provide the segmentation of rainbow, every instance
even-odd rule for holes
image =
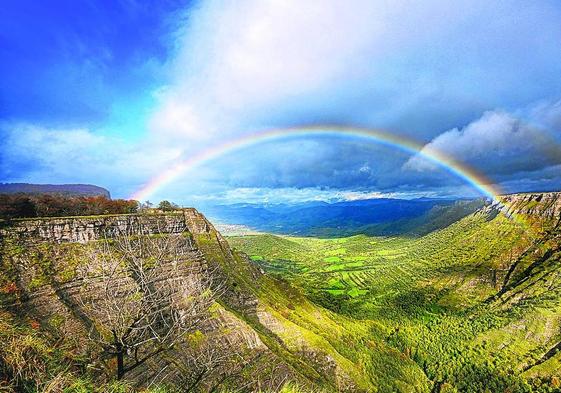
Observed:
[[[251,147],[260,143],[286,139],[292,137],[327,136],[333,136],[337,137],[348,136],[392,147],[411,154],[420,154],[424,158],[465,181],[494,202],[501,203],[499,196],[502,192],[493,182],[473,169],[441,151],[434,149],[426,148],[425,145],[410,138],[395,135],[381,130],[353,127],[326,125],[311,126],[276,129],[271,129],[247,135],[241,138],[229,141],[206,149],[185,159],[180,160],[166,170],[151,179],[129,197],[131,199],[143,201],[182,174],[186,173],[227,153],[243,148]]]

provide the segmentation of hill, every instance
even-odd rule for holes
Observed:
[[[328,237],[359,234],[378,235],[387,235],[408,234],[415,235],[427,233],[435,229],[441,228],[473,212],[485,204],[484,199],[470,200],[458,200],[424,198],[409,200],[384,198],[331,203],[321,202],[312,202],[293,204],[241,204],[210,206],[204,206],[203,211],[218,222],[243,225],[258,231],[291,235]]]
[[[86,184],[41,184],[19,183],[0,183],[0,194],[15,194],[19,193],[36,195],[41,194],[64,196],[103,196],[110,199],[110,194],[108,190],[98,186]]]

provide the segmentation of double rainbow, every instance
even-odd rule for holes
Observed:
[[[129,199],[140,200],[145,200],[166,185],[172,182],[182,174],[186,173],[225,154],[244,148],[250,147],[261,143],[285,140],[292,137],[311,137],[315,136],[340,137],[351,137],[388,146],[412,154],[418,154],[450,173],[462,179],[494,202],[501,203],[499,197],[501,190],[482,174],[441,151],[430,148],[410,138],[395,135],[381,130],[353,127],[326,125],[310,126],[267,130],[247,135],[206,149],[188,158],[180,160],[166,170],[151,179],[131,195]]]

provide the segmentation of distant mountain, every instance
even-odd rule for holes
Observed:
[[[484,203],[484,199],[472,200],[432,199],[427,198],[408,200],[381,198],[333,203],[318,202],[288,205],[289,204],[241,204],[210,206],[202,208],[205,214],[222,223],[244,225],[256,230],[282,234],[290,234],[324,236],[335,236],[359,234],[381,235],[400,234],[423,234],[450,224],[482,207]]]
[[[0,183],[0,194],[14,194],[18,193],[33,194],[45,194],[71,196],[104,196],[110,199],[110,192],[106,189],[98,186],[86,184],[41,184],[19,183]]]

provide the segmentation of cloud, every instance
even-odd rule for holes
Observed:
[[[347,193],[350,199],[355,191],[359,195],[394,194],[405,197],[437,195],[461,195],[465,196],[480,195],[477,191],[463,181],[442,169],[425,173],[419,173],[401,170],[402,164],[411,156],[407,153],[375,143],[366,143],[362,139],[335,137],[293,137],[286,140],[264,143],[231,152],[197,170],[184,174],[158,193],[158,197],[164,198],[168,195],[177,195],[186,204],[193,203],[191,197],[196,194],[200,200],[203,192],[211,199],[222,194],[237,201],[248,197],[266,199],[272,202],[280,199],[301,198],[301,191],[288,193],[283,190],[308,190],[314,198],[319,190],[332,198],[337,193]],[[265,196],[247,195],[247,190],[280,190],[276,195],[273,191]]]
[[[561,163],[561,146],[551,131],[541,128],[504,111],[487,111],[479,118],[461,129],[455,128],[440,134],[422,149],[422,153],[442,152],[456,160],[478,169],[480,172],[503,181],[507,176],[517,176],[522,172],[529,172],[538,171]],[[419,154],[414,156],[405,163],[404,168],[419,171],[430,171],[435,166]],[[545,107],[541,107],[540,111],[545,111]]]
[[[318,186],[343,189],[352,189],[375,188],[383,179],[394,175],[408,155],[395,149],[351,137],[300,137],[271,142],[265,142],[258,145],[232,152],[209,164],[214,173],[207,176],[207,180],[215,180],[233,188],[256,187],[273,187],[284,188],[288,187],[305,188]]]
[[[374,191],[350,191],[331,189],[323,189],[315,187],[297,188],[290,187],[280,188],[254,187],[252,188],[241,188],[229,189],[222,192],[211,195],[196,195],[191,199],[200,203],[226,204],[239,203],[291,203],[316,202],[331,202],[350,201],[383,198],[397,198],[410,199],[423,196],[430,196],[437,195],[429,192],[419,193],[406,193],[394,192],[386,193]]]
[[[530,106],[530,108],[522,112],[531,120],[530,121],[543,127],[553,131],[558,140],[561,140],[561,100],[555,101],[557,102],[542,101],[536,104]]]
[[[309,92],[331,83],[346,72],[349,78],[348,65],[350,58],[364,47],[374,34],[376,23],[367,23],[373,7],[365,8],[365,12],[357,13],[353,4],[313,2],[250,1],[231,3],[209,1],[191,13],[189,18],[190,24],[184,33],[178,58],[174,61],[175,79],[172,84],[162,96],[162,106],[154,115],[152,126],[155,131],[175,134],[185,134],[194,139],[202,139],[219,131],[223,134],[238,128],[260,109]]]
[[[322,123],[333,123],[380,128],[428,142],[426,149],[441,149],[516,190],[560,181],[554,170],[559,160],[557,147],[561,126],[561,102],[549,101],[561,91],[561,61],[561,48],[553,37],[561,37],[561,9],[554,3],[515,1],[509,4],[476,0],[470,2],[385,0],[308,0],[251,0],[229,1],[208,0],[192,6],[177,20],[164,23],[152,7],[141,7],[153,26],[137,37],[115,30],[119,45],[111,51],[112,57],[88,56],[103,63],[74,78],[59,64],[56,78],[30,79],[50,82],[30,84],[32,91],[42,90],[31,111],[53,112],[43,97],[57,95],[57,114],[81,110],[65,104],[79,89],[86,91],[77,102],[85,102],[105,113],[111,103],[113,118],[79,127],[50,127],[25,119],[0,126],[0,165],[2,181],[96,182],[110,187],[114,195],[125,196],[175,161],[261,129]],[[364,193],[412,193],[425,192],[469,194],[474,191],[449,174],[395,150],[340,140],[320,140],[257,146],[252,150],[222,157],[160,191],[158,197],[176,199],[196,194],[249,189],[310,190],[324,189]],[[10,100],[26,107],[33,97],[27,89],[20,94]],[[144,31],[145,17],[136,25],[128,23],[126,31]],[[110,89],[83,89],[88,86],[98,86],[98,81]],[[180,26],[175,34],[168,36],[169,25]],[[127,61],[117,63],[124,49]],[[9,68],[21,72],[17,64]],[[140,135],[148,128],[149,136]]]
[[[527,192],[534,191],[559,191],[560,187],[559,180],[559,175],[561,172],[561,165],[555,165],[540,171],[529,174],[525,176],[521,176],[502,182],[501,186],[504,191],[508,193],[527,191]]]
[[[362,124],[372,127],[388,127],[410,135],[432,136],[439,131],[468,120],[485,109],[501,106],[520,106],[558,90],[559,84],[552,83],[561,72],[561,66],[550,60],[561,55],[560,47],[551,42],[550,37],[561,35],[561,28],[557,22],[559,10],[542,4],[538,6],[525,2],[510,6],[482,1],[455,3],[437,0],[422,2],[405,1],[329,0],[292,1],[246,0],[237,2],[205,1],[189,11],[176,41],[177,54],[170,64],[170,82],[160,93],[150,126],[154,133],[167,138],[178,138],[194,143],[211,143],[219,138],[227,138],[262,128],[325,122]],[[530,63],[527,54],[527,47],[539,47]]]
[[[0,128],[1,140],[0,147],[3,153],[0,159],[0,180],[5,182],[72,183],[91,183],[109,187],[113,195],[119,197],[126,197],[128,193],[149,178],[168,166],[179,157],[181,150],[151,143],[132,144],[120,138],[100,134],[84,128],[67,129],[57,128],[47,128],[30,124],[18,123],[1,123]]]

